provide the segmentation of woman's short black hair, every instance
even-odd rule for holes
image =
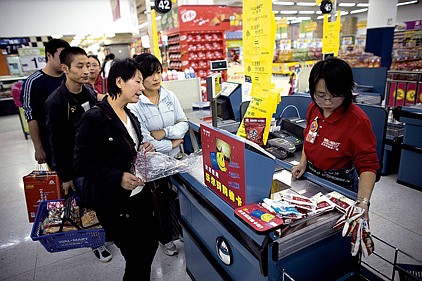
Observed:
[[[121,93],[121,89],[117,86],[116,81],[118,77],[121,77],[123,81],[127,81],[134,77],[138,70],[143,74],[143,67],[135,61],[131,59],[125,59],[123,60],[115,60],[111,66],[108,78],[108,94],[112,99],[116,99]]]
[[[144,70],[144,72],[142,72],[143,78],[145,79],[150,76],[156,72],[160,71],[161,72],[163,71],[161,62],[153,55],[149,53],[143,53],[138,55],[134,58],[136,62],[137,62],[141,65]]]
[[[328,59],[317,62],[313,67],[310,73],[309,80],[309,84],[310,94],[313,100],[315,101],[314,97],[316,85],[319,80],[323,79],[328,90],[334,97],[339,96],[344,97],[343,106],[347,109],[352,102],[352,94],[354,86],[354,81],[353,77],[352,70],[348,63],[343,60],[336,58],[328,58]]]
[[[96,60],[98,63],[98,65],[101,65],[99,60],[97,56],[95,55],[88,55],[88,58],[92,58],[96,59]]]

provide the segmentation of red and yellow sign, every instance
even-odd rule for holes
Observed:
[[[406,92],[406,85],[405,81],[400,83],[391,83],[390,86],[389,96],[387,102],[389,106],[402,106],[411,105],[417,103],[422,103],[422,86],[419,86],[419,89],[416,89],[416,83],[408,83]],[[397,92],[396,90],[397,87]],[[416,98],[416,103],[415,101]]]
[[[246,199],[245,169],[244,148],[244,143],[232,137],[230,137],[216,130],[213,127],[201,125],[200,129],[201,135],[204,177],[205,185],[231,206],[235,208],[245,205]]]

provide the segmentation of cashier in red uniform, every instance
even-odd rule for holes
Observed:
[[[292,177],[299,178],[307,171],[336,184],[357,192],[356,206],[366,209],[365,215],[367,219],[369,203],[376,179],[376,171],[380,168],[376,148],[376,141],[369,118],[356,104],[352,103],[352,91],[354,84],[352,71],[347,62],[336,58],[329,58],[315,64],[310,73],[309,82],[310,94],[313,101],[308,107],[304,135],[305,139],[300,163],[292,168]]]

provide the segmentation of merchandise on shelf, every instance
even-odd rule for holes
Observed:
[[[411,70],[422,71],[422,29],[413,29],[416,27],[414,25],[410,26],[407,23],[407,26],[403,26],[397,25],[394,35],[392,58],[391,70]]]

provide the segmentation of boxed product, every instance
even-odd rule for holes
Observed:
[[[29,222],[34,222],[37,210],[40,202],[42,201],[63,198],[63,195],[61,187],[61,182],[56,172],[50,171],[34,171],[29,174],[23,177],[24,189],[27,207]]]

